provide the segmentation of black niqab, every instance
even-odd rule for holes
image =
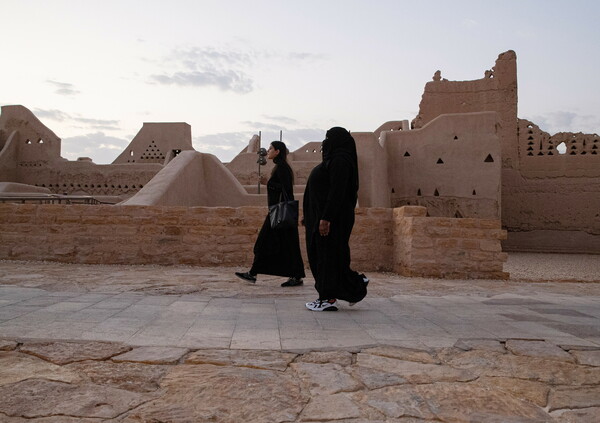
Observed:
[[[327,131],[325,140],[322,143],[322,152],[323,162],[327,166],[334,158],[341,158],[349,162],[353,170],[353,185],[351,189],[358,190],[359,185],[358,172],[358,164],[356,146],[355,141],[348,130],[341,127],[334,127]]]

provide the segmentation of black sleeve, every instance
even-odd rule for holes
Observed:
[[[329,190],[324,210],[321,219],[326,220],[331,222],[336,220],[336,218],[339,214],[348,190],[350,180],[351,172],[350,164],[342,158],[340,158],[331,160],[328,167],[329,179]]]
[[[284,191],[287,196],[290,200],[294,198],[293,191],[291,169],[280,165],[278,165],[276,169],[275,173],[269,182],[269,189],[275,190],[279,192]]]

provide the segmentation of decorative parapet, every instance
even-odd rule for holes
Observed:
[[[600,136],[596,134],[562,132],[552,135],[542,130],[534,123],[525,119],[519,119],[519,128],[518,137],[521,174],[526,177],[535,178],[568,177],[600,177]]]

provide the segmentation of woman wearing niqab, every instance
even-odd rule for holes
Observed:
[[[355,219],[355,208],[357,203],[359,182],[357,157],[355,141],[347,129],[335,127],[327,131],[326,137],[322,144],[322,162],[313,169],[307,181],[303,202],[304,221],[306,232],[306,244],[310,268],[315,280],[315,287],[319,295],[317,300],[307,303],[306,307],[314,311],[337,311],[337,299],[347,301],[352,305],[366,297],[368,280],[364,274],[360,274],[350,268],[351,259],[350,254],[349,241]]]

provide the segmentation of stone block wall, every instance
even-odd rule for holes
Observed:
[[[500,220],[490,219],[427,217],[427,208],[418,206],[405,206],[394,210],[394,271],[403,275],[412,276],[451,278],[483,278],[506,279],[510,276],[503,269],[503,263],[508,259],[507,254],[502,252],[501,240],[506,238],[506,231],[501,229]]]
[[[0,204],[0,259],[25,260],[44,260],[75,263],[100,264],[155,264],[166,265],[183,264],[203,266],[235,266],[248,267],[252,264],[254,242],[267,213],[266,207],[178,207],[156,206],[111,206],[12,204]],[[391,271],[392,243],[391,209],[356,209],[356,226],[352,236],[353,267],[362,271]],[[307,266],[304,231],[301,227],[300,234],[303,257]]]
[[[250,267],[252,261],[254,241],[267,213],[266,207],[198,207],[18,204],[0,204],[0,259],[17,260],[44,260],[75,263],[100,264],[142,264]],[[351,239],[352,267],[358,271],[395,271],[404,275],[455,278],[505,278],[509,276],[501,270],[507,254],[501,252],[500,239],[506,235],[497,220],[426,217],[426,208],[408,206],[397,209],[379,208],[357,208],[356,221]],[[304,231],[301,227],[300,238],[303,257],[307,266]]]

